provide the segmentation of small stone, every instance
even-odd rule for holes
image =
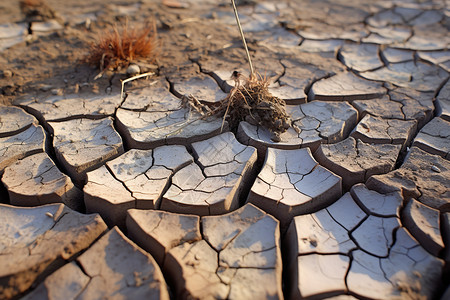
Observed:
[[[433,165],[432,164],[431,170],[437,173],[440,173],[441,171],[437,166]]]
[[[130,64],[127,69],[127,74],[131,75],[135,75],[140,73],[140,67],[138,65],[134,64]]]
[[[271,138],[272,141],[277,143],[280,142],[281,142],[281,138],[279,134],[280,133],[274,132],[273,131]]]
[[[10,70],[4,70],[3,73],[3,77],[5,78],[9,78],[13,76],[13,72]]]
[[[51,93],[54,95],[61,95],[63,94],[62,89],[51,89]]]

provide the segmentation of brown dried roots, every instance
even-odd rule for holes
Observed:
[[[235,80],[235,86],[230,92],[226,98],[220,102],[218,106],[214,107],[209,107],[191,96],[184,98],[184,106],[189,108],[197,112],[202,116],[201,118],[212,116],[219,116],[223,118],[223,126],[226,120],[231,131],[236,132],[241,121],[246,121],[253,125],[261,126],[273,133],[272,140],[276,142],[281,141],[280,134],[286,131],[291,125],[291,121],[290,116],[286,113],[284,100],[274,96],[268,91],[269,82],[264,78],[258,75],[248,78],[244,78],[244,84],[239,76],[233,76]]]
[[[90,53],[85,58],[85,62],[99,67],[100,71],[107,70],[118,71],[127,67],[131,62],[142,59],[148,62],[154,62],[159,48],[159,43],[157,37],[156,24],[154,22],[138,29],[134,28],[129,28],[127,23],[120,29],[115,25],[112,31],[105,31],[99,38],[99,40],[91,45]]]
[[[244,84],[242,84],[239,78],[235,79],[236,84],[227,97],[222,102],[218,114],[223,115],[228,122],[231,130],[236,132],[241,121],[246,121],[251,124],[261,126],[267,129],[275,135],[274,140],[278,139],[280,134],[286,131],[291,125],[291,120],[285,109],[285,101],[272,95],[268,89],[269,81],[259,75],[256,75],[244,80]]]

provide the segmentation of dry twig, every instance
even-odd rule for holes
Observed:
[[[250,72],[250,77],[251,79],[254,75],[254,71],[250,55],[248,49],[244,34],[240,22],[236,6],[234,0],[231,0],[235,16],[237,24],[243,44],[244,48],[246,52],[247,58],[249,64]]]

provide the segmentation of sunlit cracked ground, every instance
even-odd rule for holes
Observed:
[[[450,34],[450,10],[446,1],[238,1],[239,14],[255,69],[270,82],[270,92],[286,101],[286,109],[295,126],[281,135],[281,142],[274,142],[270,131],[243,121],[236,132],[230,132],[221,117],[200,118],[199,113],[182,105],[186,95],[210,105],[222,100],[233,87],[232,72],[249,73],[231,5],[228,1],[70,1],[47,1],[58,15],[47,21],[24,19],[15,0],[0,3],[0,96],[3,104],[0,108],[0,299],[305,299],[448,299],[450,251]],[[121,99],[121,81],[127,77],[125,70],[94,79],[100,71],[81,62],[91,43],[103,29],[117,22],[138,26],[155,19],[162,47],[156,64],[137,63],[142,72],[153,72],[151,76],[128,83]]]

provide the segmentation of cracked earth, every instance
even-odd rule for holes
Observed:
[[[233,133],[219,116],[200,118],[200,113],[183,105],[183,99],[191,96],[211,106],[224,99],[235,83],[231,76],[235,70],[248,76],[247,63],[229,1],[132,1],[70,0],[62,2],[47,0],[57,14],[46,20],[25,19],[15,1],[0,2],[0,255],[0,299],[408,299],[450,299],[450,17],[449,2],[434,0],[364,0],[238,1],[239,14],[256,70],[268,79],[270,93],[283,99],[293,124],[275,143],[269,130],[243,121]],[[128,78],[124,71],[95,78],[99,71],[80,62],[100,32],[118,21],[138,25],[154,18],[162,47],[156,65],[138,63],[142,72],[152,71],[153,75],[128,83],[121,99],[121,80]]]

